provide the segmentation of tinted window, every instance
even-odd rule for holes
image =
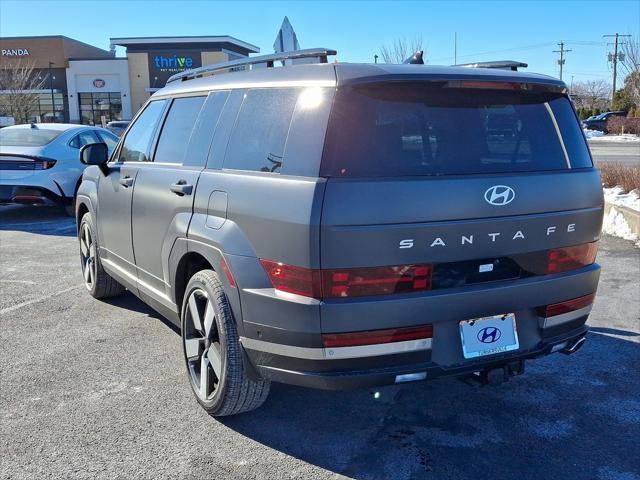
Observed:
[[[114,150],[118,142],[118,137],[112,134],[108,133],[104,131],[97,131],[95,132],[101,141],[107,144],[110,154]]]
[[[191,97],[185,98],[175,99],[172,104],[163,126],[158,142],[154,159],[154,162],[182,164],[184,160],[189,141],[190,136],[194,128],[196,120],[206,97]]]
[[[63,130],[55,130],[36,128],[9,128],[0,129],[0,145],[5,146],[42,146],[48,144],[63,132]]]
[[[567,169],[567,161],[550,112],[552,107],[557,116],[560,129],[574,130],[579,128],[568,99],[556,93],[534,90],[491,89],[479,88],[456,88],[444,82],[440,83],[413,83],[368,85],[338,92],[332,112],[321,173],[326,176],[404,176],[520,172]],[[576,145],[576,156],[581,147],[575,139],[570,140]]]
[[[549,103],[559,127],[570,161],[572,168],[587,168],[592,166],[592,162],[587,145],[578,120],[573,109],[569,104],[569,100],[563,97],[550,101]]]
[[[85,145],[99,142],[99,140],[91,131],[87,130],[80,133],[73,138],[69,143],[70,146],[78,149]]]
[[[223,168],[269,172],[279,172],[283,162],[283,155],[290,122],[296,102],[298,93],[298,89],[256,89],[248,91],[237,118],[235,127],[228,144]]]
[[[166,100],[150,102],[129,130],[125,138],[120,152],[119,161],[148,161],[148,150],[156,127],[162,114]]]

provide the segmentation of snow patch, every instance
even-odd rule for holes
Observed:
[[[603,135],[605,134],[601,131],[587,129],[583,129],[586,138],[589,139],[605,136]]]
[[[640,213],[640,193],[637,188],[626,194],[621,186],[615,186],[615,187],[603,189],[605,200],[612,205],[623,206],[631,209]]]
[[[626,194],[620,185],[612,188],[603,188],[604,196],[607,203],[611,204],[611,207],[603,219],[602,231],[607,234],[628,240],[633,241],[637,247],[640,247],[640,240],[636,234],[632,231],[624,216],[616,207],[626,207],[640,213],[640,197],[637,189]]]
[[[584,133],[586,137],[590,142],[597,143],[606,143],[610,142],[619,143],[636,143],[640,142],[640,137],[636,135],[632,134],[612,135],[605,135],[603,132],[599,131],[584,129]]]

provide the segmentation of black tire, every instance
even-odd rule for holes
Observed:
[[[71,203],[63,205],[63,209],[66,215],[70,217],[75,217],[75,204],[76,200],[75,197],[71,199]]]
[[[97,240],[96,231],[91,213],[87,212],[81,219],[78,230],[78,237],[80,248],[80,252],[81,266],[86,288],[93,297],[98,299],[116,296],[124,292],[125,288],[108,274],[104,270],[100,262],[99,251]],[[85,237],[89,233],[89,240]]]
[[[271,383],[265,379],[252,380],[247,375],[235,321],[226,295],[216,273],[211,270],[202,270],[193,275],[187,285],[181,313],[181,319],[183,350],[190,385],[198,402],[211,416],[229,416],[253,410],[261,406],[267,398]],[[203,381],[202,373],[203,368],[207,371]],[[198,312],[194,321],[194,309]],[[209,361],[212,357],[218,361]],[[214,315],[211,319],[211,310]],[[188,356],[188,343],[190,351]]]

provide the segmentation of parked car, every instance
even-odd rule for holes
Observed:
[[[607,133],[606,123],[609,118],[613,116],[619,116],[626,117],[627,113],[622,111],[615,111],[613,112],[606,112],[596,116],[595,118],[590,118],[583,121],[582,124],[583,128],[601,131]]]
[[[110,131],[118,136],[120,136],[123,134],[130,122],[128,121],[112,121],[107,123],[106,128]]]
[[[556,352],[574,353],[583,345],[601,268],[595,262],[603,213],[602,187],[564,83],[547,76],[505,70],[414,65],[306,64],[232,72],[243,62],[235,61],[179,75],[151,97],[136,117],[109,162],[104,145],[86,145],[80,153],[87,167],[78,193],[77,216],[81,263],[88,293],[99,299],[129,290],[180,327],[187,375],[198,403],[212,415],[230,415],[257,408],[266,400],[271,381],[325,389],[366,387],[470,374],[487,383],[500,383],[524,370],[524,361]],[[273,66],[280,56],[247,59]]]
[[[0,130],[0,202],[33,204],[44,203],[55,203],[63,206],[71,216],[74,212],[73,201],[85,166],[78,159],[78,151],[83,145],[102,142],[106,143],[110,152],[114,150],[119,138],[105,129],[68,124],[43,123],[9,126]]]

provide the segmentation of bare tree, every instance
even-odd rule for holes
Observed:
[[[608,107],[611,88],[610,84],[604,80],[590,80],[592,81],[575,82],[570,93],[577,107],[583,107],[591,109],[598,108],[603,109]]]
[[[421,36],[418,36],[413,39],[408,41],[406,38],[399,38],[393,41],[392,45],[384,45],[380,47],[380,54],[384,63],[400,64],[418,50],[423,50],[422,46],[423,42]]]
[[[624,84],[624,88],[627,92],[628,97],[637,107],[640,106],[640,39],[637,37],[631,37],[629,40],[624,42],[621,47],[622,55],[619,61],[622,71],[626,77]]]
[[[34,70],[34,63],[21,61],[9,62],[3,61],[0,67],[0,109],[5,110],[10,116],[14,117],[16,124],[27,123],[30,113],[38,103],[39,99],[39,94],[35,92],[43,88],[44,79],[40,78]]]

